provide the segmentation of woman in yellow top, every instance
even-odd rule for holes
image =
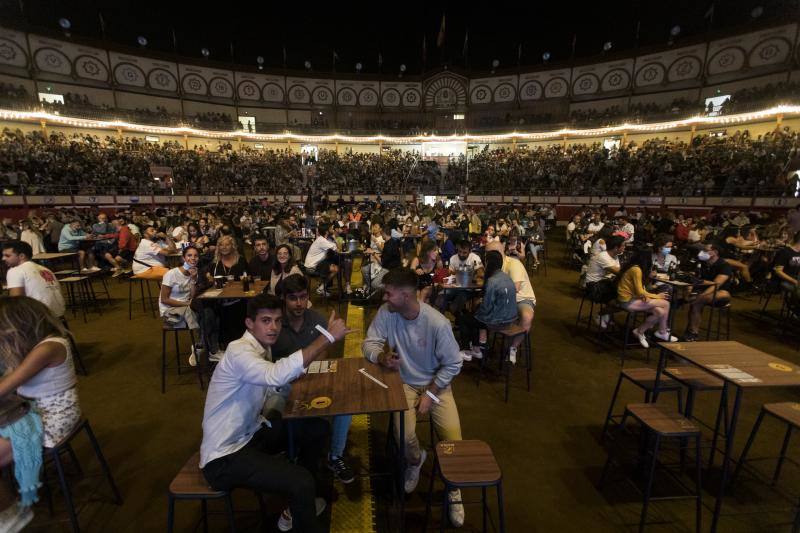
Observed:
[[[643,250],[636,253],[623,267],[618,276],[617,299],[620,306],[630,312],[647,312],[648,316],[643,323],[632,331],[643,347],[648,348],[649,346],[645,333],[658,323],[659,329],[654,335],[661,341],[674,342],[679,340],[670,334],[668,324],[670,306],[667,293],[654,294],[647,291],[644,287],[643,281],[645,274],[649,275],[652,268],[652,253],[648,250]]]

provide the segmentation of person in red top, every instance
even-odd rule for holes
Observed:
[[[139,243],[137,238],[131,232],[127,224],[127,220],[122,216],[118,216],[112,223],[118,231],[117,236],[118,236],[117,255],[115,259],[120,263],[131,263],[135,252]],[[114,273],[115,277],[121,274],[124,270],[120,269]]]
[[[354,205],[350,213],[348,213],[348,222],[360,222],[362,219],[362,215],[358,210],[357,206]]]
[[[688,239],[688,236],[691,223],[691,219],[686,219],[680,218],[676,223],[674,233],[674,241],[681,243],[686,243]]]

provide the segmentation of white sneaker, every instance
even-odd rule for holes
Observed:
[[[209,354],[208,359],[211,362],[218,362],[222,360],[224,356],[225,352],[223,351],[217,351]]]
[[[93,266],[89,268],[90,273],[91,272],[97,272],[101,270],[100,268],[96,266]]]
[[[293,527],[293,520],[289,508],[286,508],[282,513],[279,519],[277,526],[280,531],[285,532],[290,531]],[[326,509],[326,501],[320,497],[315,498],[316,514],[318,516]]]
[[[517,348],[515,347],[510,347],[509,350],[509,359],[512,364],[516,364],[517,360]]]
[[[483,351],[482,351],[480,346],[478,345],[474,345],[470,342],[470,349],[469,351],[475,359],[482,359],[483,357]]]
[[[34,515],[30,506],[21,506],[16,502],[0,513],[0,530],[4,533],[16,533],[20,531],[32,520]]]
[[[657,338],[666,342],[677,342],[678,338],[674,336],[671,335],[669,331],[663,334],[659,332],[657,332],[653,334]]]
[[[92,271],[88,268],[82,268],[81,271],[81,273],[88,273]]]
[[[192,345],[191,348],[191,352],[188,361],[190,366],[194,367],[197,365],[196,350],[194,345]]]
[[[467,350],[461,350],[459,353],[463,361],[471,361],[473,358],[473,353]]]
[[[639,339],[638,340],[642,347],[647,348],[649,348],[649,343],[644,333],[639,332],[639,331],[635,329],[630,332]]]
[[[413,492],[418,484],[421,467],[422,467],[427,457],[427,453],[424,449],[421,450],[420,461],[417,465],[407,465],[405,473],[404,488],[406,493],[409,494]]]
[[[345,292],[349,295],[353,293],[353,292],[349,283],[347,285],[346,283]]]
[[[449,518],[452,525],[457,528],[462,527],[465,519],[465,513],[463,505],[461,501],[461,491],[457,489],[449,492],[448,494],[449,506]]]
[[[599,324],[601,329],[605,329],[607,328],[610,321],[610,315],[606,314],[600,316],[600,322]]]

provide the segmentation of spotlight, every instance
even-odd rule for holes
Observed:
[[[606,52],[612,49],[612,42],[610,41],[608,41],[604,43],[603,47],[603,51]]]
[[[399,68],[400,72],[405,72],[407,67],[406,66],[405,64],[401,64]]]
[[[148,43],[148,40],[143,36],[138,36],[137,39],[137,43],[142,47],[146,47]]]
[[[263,56],[258,56],[256,59],[257,65],[258,63],[258,68],[259,70],[263,70],[263,66],[264,62],[265,61]]]
[[[670,31],[671,36],[676,37],[681,33],[681,27],[678,25],[674,26],[673,26]]]
[[[203,56],[203,57],[207,58],[210,56],[210,52],[209,49],[204,47],[204,48],[201,49],[201,53]]]
[[[362,69],[363,66],[361,62],[357,62],[355,66],[356,71],[360,73]]]
[[[493,68],[497,68],[500,64],[500,61],[498,59],[494,59],[492,62],[492,66]]]
[[[307,60],[304,63],[304,65],[307,70],[311,70],[312,66],[311,62]]]
[[[751,17],[754,19],[760,18],[763,13],[763,7],[759,5],[754,8],[751,12]]]
[[[542,56],[543,61],[546,62],[551,58],[551,56],[550,52],[544,52]]]
[[[69,19],[65,18],[60,18],[58,22],[59,26],[64,30],[66,31],[70,29],[71,27],[71,23]]]

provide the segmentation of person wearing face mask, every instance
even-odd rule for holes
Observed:
[[[661,274],[666,274],[677,269],[679,262],[676,256],[672,254],[673,246],[673,242],[668,235],[661,235],[656,238],[654,245],[653,258],[653,265],[656,271]]]
[[[194,336],[195,341],[199,343],[202,338],[198,316],[191,308],[191,300],[195,297],[197,290],[197,284],[199,253],[195,246],[189,245],[182,252],[183,262],[181,266],[170,269],[163,277],[159,301],[159,312],[165,325],[175,328],[188,327]],[[197,347],[193,344],[188,362],[192,366],[196,366]]]
[[[701,279],[714,282],[690,302],[689,321],[683,341],[688,342],[697,340],[704,307],[708,305],[723,305],[731,300],[729,289],[734,273],[733,269],[725,259],[721,258],[719,248],[714,244],[707,244],[704,249],[699,252],[697,258],[702,263],[701,272]]]

